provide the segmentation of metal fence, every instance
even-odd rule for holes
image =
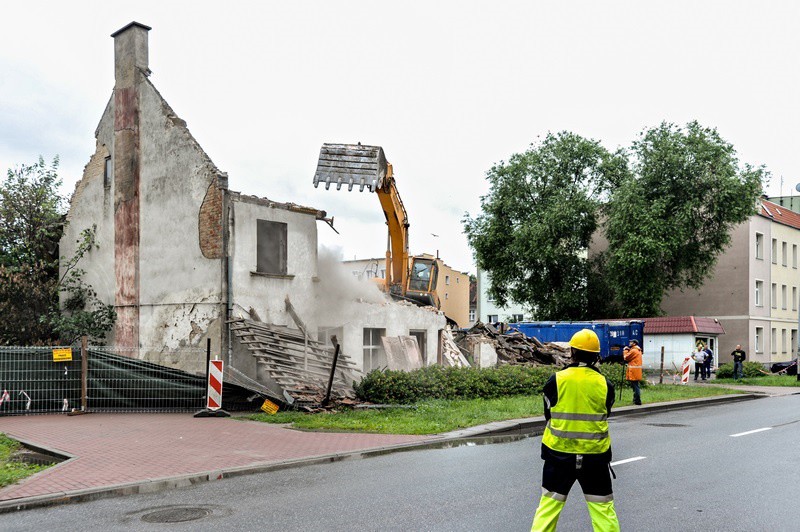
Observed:
[[[206,391],[206,352],[201,348],[186,348],[174,350],[150,349],[121,350],[102,346],[66,347],[0,347],[0,415],[85,411],[144,412],[190,411],[203,408]]]

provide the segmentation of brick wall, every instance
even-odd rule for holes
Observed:
[[[206,195],[200,208],[198,224],[199,240],[201,251],[204,257],[211,259],[219,259],[223,257],[222,220],[222,205],[223,193],[218,184],[215,178],[208,188]]]

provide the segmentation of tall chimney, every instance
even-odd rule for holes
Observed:
[[[143,71],[145,75],[149,75],[148,60],[148,31],[152,28],[134,21],[120,29],[110,36],[114,38],[115,58],[115,83],[117,87],[129,87],[133,85],[136,69]]]
[[[139,276],[140,216],[140,106],[140,82],[148,73],[148,32],[151,28],[136,22],[132,22],[113,34],[115,51],[114,128],[113,170],[114,176],[114,205],[115,309],[117,313],[114,342],[116,347],[134,350],[124,352],[134,358],[138,357],[139,340],[140,300]]]

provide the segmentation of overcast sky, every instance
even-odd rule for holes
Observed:
[[[94,131],[113,88],[113,32],[134,20],[149,26],[151,80],[221,170],[228,172],[232,190],[320,208],[334,216],[339,235],[320,223],[320,243],[341,248],[345,258],[383,256],[387,233],[377,197],[368,193],[314,189],[312,180],[322,142],[380,144],[393,164],[398,187],[410,217],[411,253],[436,252],[454,268],[474,272],[472,256],[462,232],[464,213],[478,214],[481,196],[489,190],[484,175],[492,165],[527,147],[549,131],[568,130],[600,141],[609,149],[630,145],[642,129],[667,121],[682,124],[694,119],[713,128],[736,147],[741,161],[764,165],[775,175],[766,192],[771,195],[788,194],[800,180],[800,68],[800,1],[503,1],[348,2],[341,1],[181,2],[46,2],[31,0],[4,5],[0,19],[0,170],[59,154],[65,191],[71,193],[94,149]]]

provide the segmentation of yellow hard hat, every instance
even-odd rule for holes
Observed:
[[[600,353],[600,344],[598,336],[594,331],[587,329],[582,329],[574,334],[569,342],[569,345],[574,348],[584,351],[596,353]]]

